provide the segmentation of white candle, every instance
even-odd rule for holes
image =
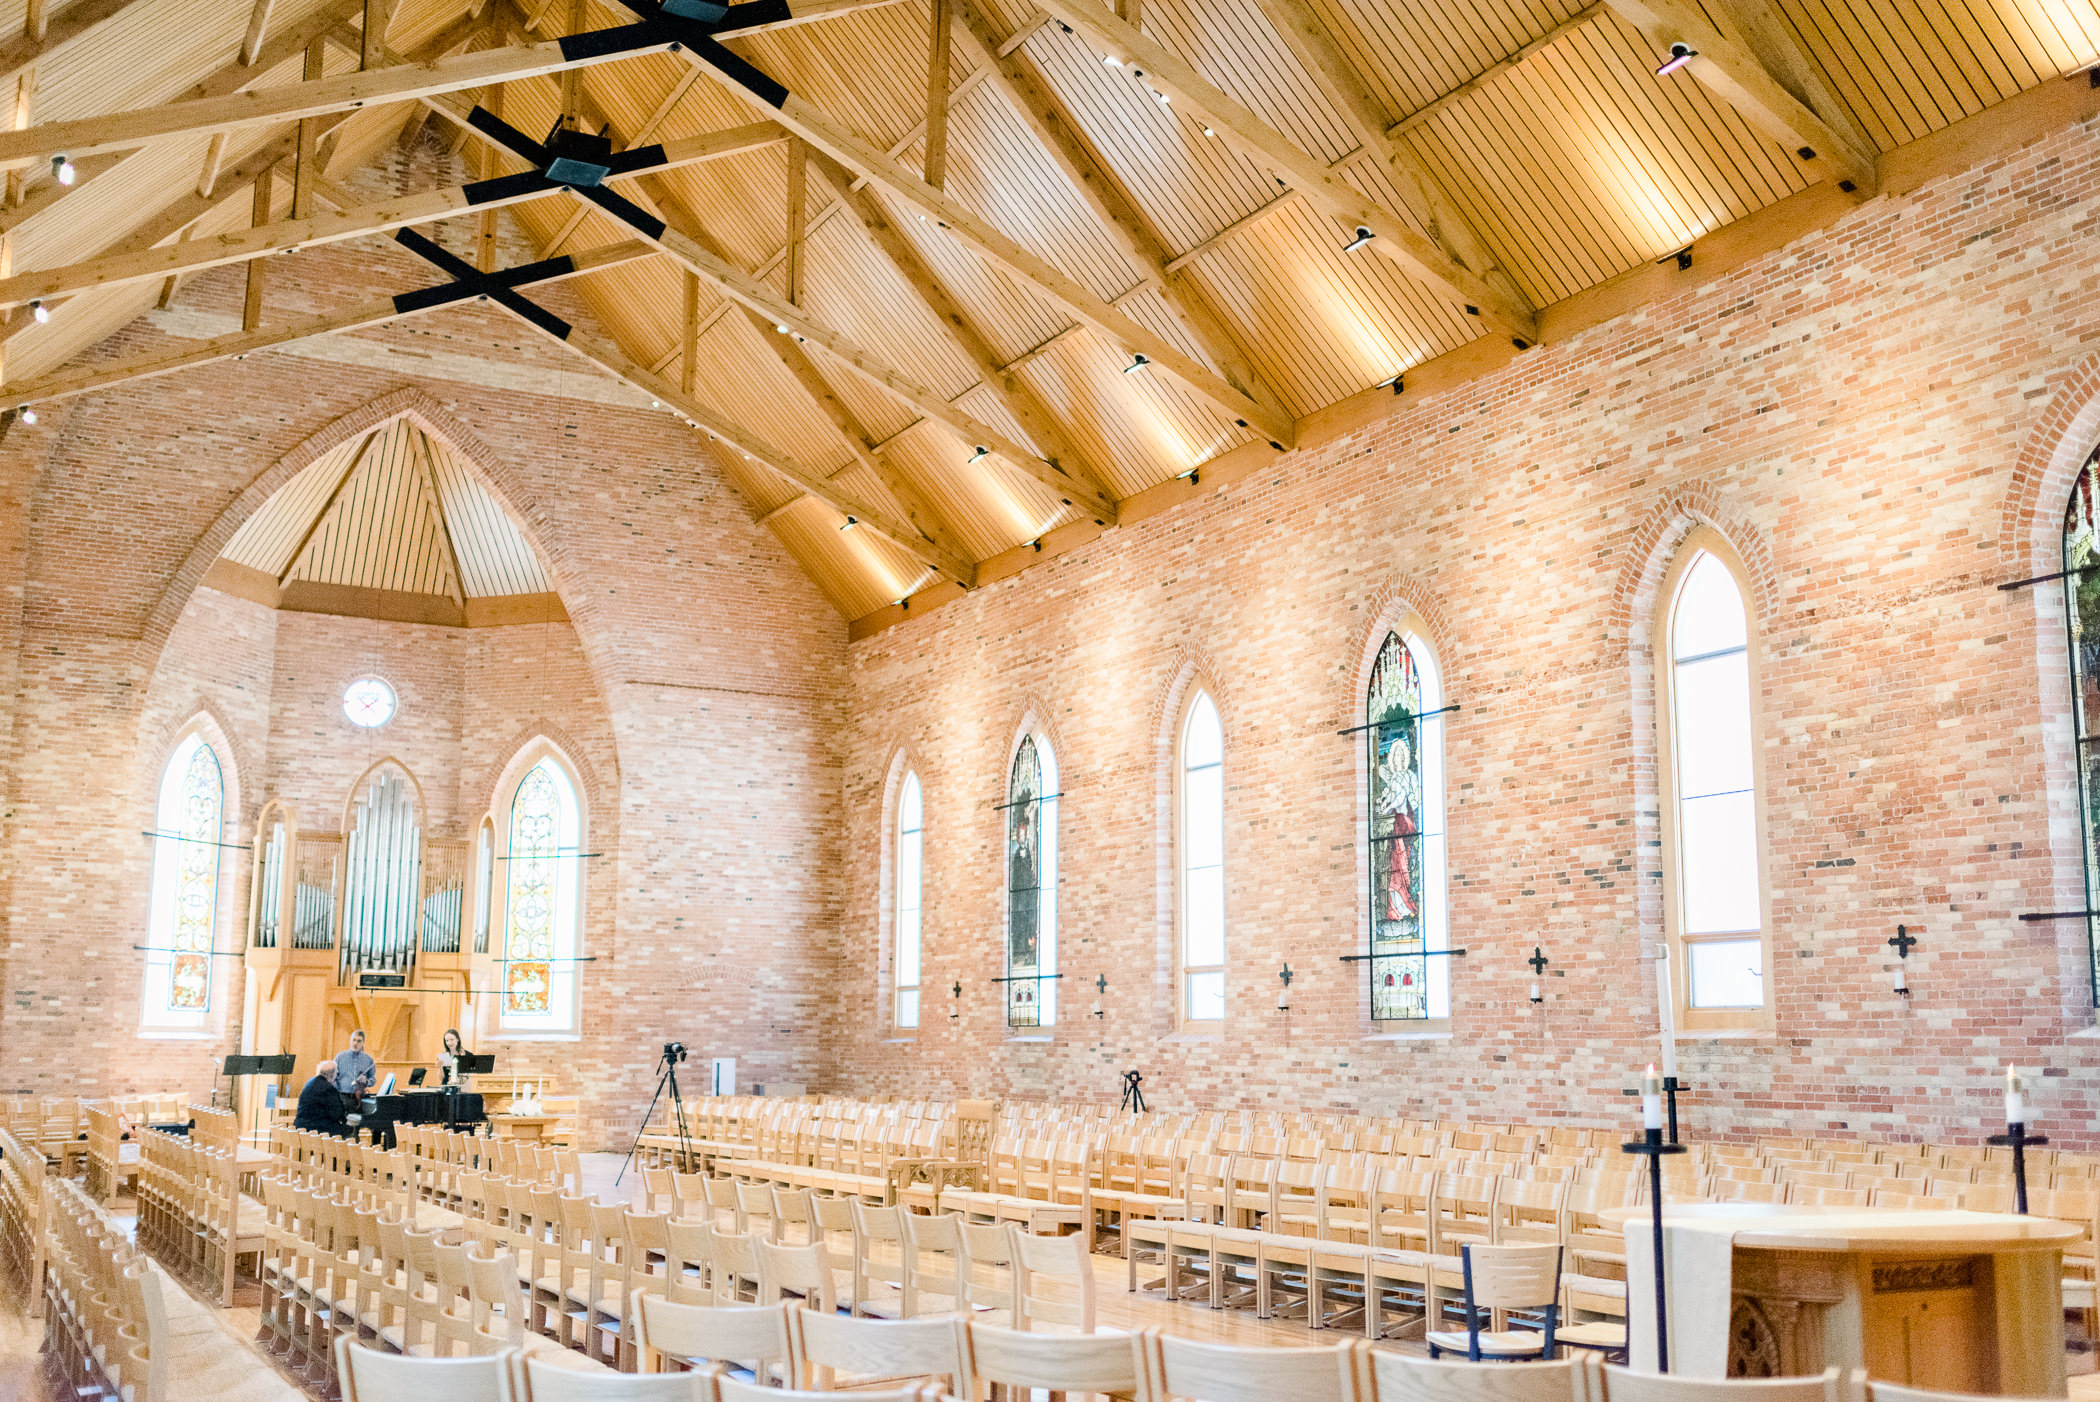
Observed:
[[[1660,951],[1655,963],[1658,985],[1658,1006],[1663,1075],[1677,1077],[1674,1016],[1674,994],[1666,951]]]
[[[2027,1123],[2023,1097],[2023,1085],[2016,1066],[2008,1064],[2006,1071],[2006,1082],[2004,1095],[2006,1121],[2008,1125]]]
[[[1662,1042],[1662,1074],[1673,1079],[1678,1075],[1677,1067],[1674,1029],[1665,1028]]]
[[[1663,1124],[1661,1085],[1654,1064],[1647,1067],[1643,1080],[1642,1091],[1644,1128],[1659,1130]]]
[[[1535,1003],[1542,1001],[1541,984],[1535,981],[1530,984],[1530,1000]]]
[[[1904,962],[1899,960],[1894,973],[1894,990],[1899,993],[1907,992],[1907,982]]]

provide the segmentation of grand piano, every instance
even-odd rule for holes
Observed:
[[[360,1106],[362,1117],[358,1127],[371,1129],[374,1143],[392,1147],[394,1140],[394,1126],[398,1124],[441,1124],[450,1127],[478,1124],[486,1120],[482,1094],[446,1088],[442,1089],[417,1089],[365,1098]]]

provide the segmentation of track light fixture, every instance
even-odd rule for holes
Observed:
[[[74,183],[77,175],[76,169],[64,153],[52,156],[51,168],[54,179],[61,185],[70,186]]]
[[[1200,484],[1199,467],[1192,467],[1176,476],[1181,480],[1186,480],[1192,487]]]
[[[846,516],[844,523],[838,528],[842,532],[849,531],[855,528],[859,523],[856,517],[850,514]]]
[[[38,416],[33,407],[26,404],[20,406],[18,412],[22,421],[29,424],[35,424],[38,420]]]
[[[1215,137],[1215,132],[1212,127],[1206,125],[1202,128],[1203,134],[1207,137]]]
[[[1698,52],[1683,42],[1676,42],[1671,45],[1671,56],[1655,70],[1658,77],[1668,76],[1687,66],[1692,59],[1698,56]]]
[[[1154,95],[1159,104],[1163,106],[1170,106],[1170,98],[1166,93],[1160,92],[1155,92]]]
[[[775,329],[778,334],[786,335],[790,334],[790,330],[785,324],[776,324]]]
[[[31,302],[31,309],[34,320],[40,324],[48,323],[52,317],[50,311],[39,298]]]
[[[1355,231],[1355,235],[1344,247],[1344,252],[1354,252],[1370,243],[1376,236],[1372,230],[1365,226],[1357,225]]]
[[[1658,266],[1674,262],[1678,270],[1689,270],[1693,264],[1693,247],[1689,245],[1672,253],[1667,254],[1656,260]]]
[[[1108,54],[1103,56],[1102,60],[1105,66],[1114,67],[1122,67],[1123,65],[1121,60],[1113,54]]]
[[[1397,372],[1386,380],[1378,382],[1378,387],[1390,386],[1394,395],[1400,395],[1404,389],[1403,373]]]
[[[1036,553],[1040,553],[1042,549],[1042,543],[1039,536],[1029,542],[1031,549]]]
[[[1132,362],[1124,368],[1123,373],[1128,374],[1141,370],[1152,363],[1148,357],[1141,352],[1134,353]]]
[[[983,445],[974,445],[974,450],[972,454],[966,461],[970,464],[974,464],[989,456],[989,448]]]

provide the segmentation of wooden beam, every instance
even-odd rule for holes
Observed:
[[[320,118],[306,117],[299,120],[294,169],[294,193],[291,212],[294,219],[305,218],[312,213],[314,181],[318,173],[317,148]],[[325,76],[326,42],[321,38],[315,38],[305,51],[303,75],[305,81],[311,82]],[[214,133],[213,142],[223,143],[226,133]]]
[[[1122,313],[1083,284],[1001,232],[989,222],[903,168],[880,150],[840,125],[804,99],[789,92],[776,108],[710,67],[734,91],[831,158],[874,181],[939,224],[967,248],[1008,271],[1039,294],[1065,308],[1112,343],[1144,356],[1162,372],[1173,376],[1235,418],[1258,427],[1268,438],[1288,446],[1295,432],[1292,423],[1222,379],[1177,346]],[[945,413],[931,413],[937,419],[955,412],[943,403]],[[691,63],[705,63],[704,59],[689,55]]]
[[[1046,457],[1076,482],[1112,501],[1113,497],[1101,475],[1069,439],[1053,411],[1043,403],[1026,380],[1005,367],[969,313],[919,255],[907,236],[891,222],[873,191],[855,187],[851,172],[821,154],[817,159],[819,173],[855,215],[877,248],[964,354]],[[1114,515],[1098,518],[1109,525]]]
[[[694,398],[632,360],[617,347],[578,330],[561,344],[674,409],[695,425],[711,433],[746,456],[882,536],[967,587],[975,585],[975,561],[923,538],[912,526],[828,479],[821,471],[805,465],[736,426]]]
[[[267,264],[258,257],[247,262],[243,317],[243,331],[252,331],[260,328],[264,285]],[[260,171],[253,188],[252,229],[266,229],[271,223],[274,188],[273,167]]]
[[[1285,189],[1267,202],[1228,224],[1183,252],[1170,258],[1163,266],[1167,272],[1176,272],[1194,263],[1207,253],[1229,242],[1243,232],[1266,220],[1269,216],[1301,196],[1295,189]]]
[[[696,391],[697,357],[699,325],[700,281],[689,269],[682,272],[682,326],[680,355],[682,391],[689,395]]]
[[[567,59],[556,42],[491,50],[213,98],[172,102],[134,111],[52,123],[0,136],[0,170],[35,164],[55,152],[84,153],[134,147],[159,138],[180,133],[239,129],[534,77],[669,49],[673,41],[666,39],[627,53]]]
[[[41,44],[46,40],[48,32],[48,16],[46,0],[27,0],[24,29],[24,37],[34,43]]]
[[[448,519],[443,508],[441,494],[436,482],[432,449],[420,426],[412,426],[412,450],[418,469],[416,475],[425,507],[439,529],[444,549],[444,562],[447,578],[451,585],[451,595],[464,613],[466,600],[463,573]]]
[[[217,183],[227,142],[227,135],[222,132],[213,134],[209,141],[197,184],[195,188],[199,196],[207,195]]]
[[[1020,24],[1012,34],[998,44],[996,50],[997,56],[1003,58],[1022,46],[1045,26],[1053,21],[1046,12],[1038,10]]]
[[[947,151],[947,128],[949,108],[951,37],[950,0],[929,0],[929,53],[925,108],[925,136],[923,170],[924,182],[935,189],[944,189]]]
[[[5,233],[49,209],[59,200],[77,191],[94,179],[114,168],[125,157],[111,153],[75,161],[75,177],[72,185],[62,185],[48,174],[30,183],[24,194],[23,202],[12,208],[0,209],[0,233]]]
[[[383,54],[392,11],[391,0],[363,0],[362,48],[360,66],[361,72],[376,69],[384,65]]]
[[[1290,417],[1279,396],[1266,384],[1231,325],[1194,278],[1165,268],[1171,253],[1155,226],[1117,179],[1028,55],[1010,50],[977,0],[953,0],[960,23],[955,32],[987,77],[1096,216],[1134,269],[1144,276],[1158,277],[1161,295],[1200,351],[1228,382],[1257,401],[1277,420]]]
[[[420,224],[477,209],[493,208],[558,194],[559,190],[539,189],[501,198],[474,200],[464,185],[369,203],[170,246],[141,249],[0,280],[0,308],[36,299],[167,276]],[[777,129],[759,124],[665,143],[666,170],[780,140]]]
[[[560,74],[560,97],[559,110],[565,127],[575,130],[579,110],[580,74],[576,69],[569,69]],[[569,0],[566,33],[572,35],[583,32],[587,21],[587,0]]]
[[[1494,63],[1477,75],[1394,122],[1386,129],[1388,137],[1397,138],[1432,120],[1449,107],[1487,86],[1492,80],[1515,67],[1606,12],[1609,7],[1603,0],[1596,1]]]
[[[1661,57],[1670,54],[1673,43],[1684,43],[1697,53],[1685,71],[1736,109],[1751,126],[1790,150],[1812,152],[1803,161],[1823,163],[1815,167],[1835,184],[1851,182],[1857,191],[1870,194],[1876,189],[1876,155],[1871,149],[1859,150],[1812,109],[1781,85],[1750,50],[1723,35],[1698,7],[1675,0],[1608,0],[1614,10],[1645,35]]]
[[[207,340],[111,363],[60,371],[9,389],[19,402],[41,402],[65,398],[138,380],[160,377],[203,365],[236,358],[315,337],[371,328],[440,308],[405,313],[398,310],[392,297],[381,297],[346,312],[328,312],[295,319],[277,326],[226,334]],[[607,268],[660,255],[654,247],[639,240],[628,240],[571,256],[573,268],[521,286],[529,286],[581,276]]]
[[[1854,118],[1823,77],[1822,72],[1806,52],[1792,26],[1772,0],[1716,0],[1715,13],[1781,87],[1824,120],[1845,141],[1848,149],[1870,160],[1879,156],[1877,144]]]
[[[1185,110],[1200,115],[1226,144],[1260,167],[1273,170],[1330,216],[1373,234],[1372,248],[1399,263],[1435,291],[1528,343],[1537,343],[1537,321],[1529,308],[1515,303],[1472,270],[1456,265],[1434,242],[1327,170],[1324,162],[1301,149],[1201,76],[1194,66],[1091,0],[1043,0],[1043,8],[1093,40],[1126,66],[1142,70],[1146,81]]]
[[[253,66],[260,51],[266,31],[274,0],[254,0],[248,27],[240,49],[240,63],[244,66]]]

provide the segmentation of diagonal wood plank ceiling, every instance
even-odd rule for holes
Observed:
[[[271,318],[267,274],[252,274],[246,325],[143,361],[87,354],[208,266],[414,224],[489,270],[496,241],[485,187],[386,192],[360,173],[400,146],[434,142],[460,154],[465,181],[512,177],[507,215],[550,263],[535,280],[570,279],[602,331],[574,328],[567,344],[713,435],[697,436],[847,619],[862,618],[942,577],[973,585],[976,564],[1074,521],[1114,522],[1120,503],[1248,443],[1290,443],[1298,420],[1486,335],[1534,343],[1540,311],[1823,182],[1871,198],[1878,158],[2100,57],[2100,0],[1321,0],[761,0],[711,22],[724,47],[639,0],[73,0],[0,0],[0,74],[14,98],[14,131],[1,133],[0,374],[17,404],[401,315],[378,286],[344,289],[341,313]],[[476,102],[534,141],[561,122],[605,137],[648,167],[610,180],[601,203],[518,174],[540,166],[466,122]],[[604,31],[631,36],[632,50],[607,58],[549,42]]]

